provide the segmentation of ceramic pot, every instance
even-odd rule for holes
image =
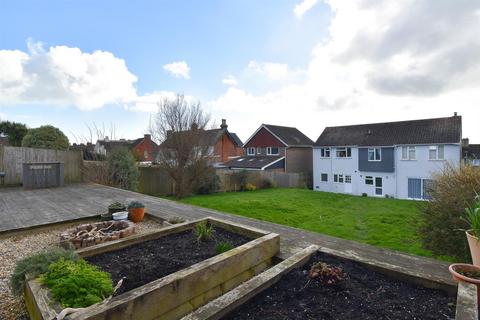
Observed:
[[[467,238],[473,263],[473,265],[478,266],[480,267],[480,241],[477,237],[473,236],[471,230],[467,230],[466,233]]]
[[[128,209],[128,216],[129,220],[133,221],[133,222],[137,223],[143,220],[145,211],[145,208],[132,208]]]

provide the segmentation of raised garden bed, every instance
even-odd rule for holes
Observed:
[[[318,252],[318,246],[310,246],[246,282],[183,318],[182,320],[247,319],[413,319],[455,319],[455,298],[444,291],[432,289],[393,278],[359,263]],[[310,279],[308,275],[312,265],[320,260],[331,266],[341,267],[348,277],[334,285],[321,285],[317,279]],[[460,317],[456,319],[475,319],[470,317]],[[465,312],[457,310],[457,317]],[[476,315],[476,311],[468,314]]]
[[[70,316],[71,319],[177,319],[213,299],[223,294],[269,267],[272,263],[272,259],[279,251],[279,236],[259,230],[210,218],[175,225],[155,232],[113,241],[78,250],[80,256],[110,272],[114,281],[126,276],[122,287],[124,292],[115,297],[106,304],[92,306]],[[32,319],[52,319],[62,308],[50,300],[48,290],[39,285],[38,280],[31,280],[27,283],[25,295],[27,307]],[[214,226],[216,241],[210,243],[199,243],[191,230],[202,220]],[[215,253],[216,242],[228,241],[237,247],[221,254]]]

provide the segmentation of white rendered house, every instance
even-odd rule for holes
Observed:
[[[369,124],[333,127],[327,127],[316,141],[313,151],[313,187],[315,191],[320,191],[384,197],[388,196],[403,199],[429,199],[428,190],[431,183],[432,174],[442,169],[446,163],[456,166],[460,165],[461,159],[461,147],[462,125],[460,116],[453,117]]]

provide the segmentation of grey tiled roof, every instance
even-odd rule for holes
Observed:
[[[454,116],[452,117],[417,120],[394,122],[332,127],[326,127],[316,142],[314,146],[387,146],[403,144],[423,144],[446,143],[460,143],[462,131],[462,125],[461,116]]]
[[[258,169],[260,169],[284,157],[285,156],[243,156],[238,158],[233,159],[226,163],[225,166],[232,168]]]
[[[290,127],[262,124],[269,130],[289,146],[309,146],[313,145],[313,141],[295,127]]]

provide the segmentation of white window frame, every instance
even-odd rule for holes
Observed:
[[[248,147],[247,150],[247,155],[250,156],[254,156],[255,154],[255,147]]]
[[[320,176],[320,181],[323,182],[328,182],[328,173],[321,173]],[[323,180],[323,176],[325,175],[326,176],[326,180]]]
[[[429,146],[428,153],[428,159],[433,161],[438,160],[443,161],[441,160],[445,160],[445,149],[444,145],[435,145],[433,146]],[[435,156],[436,157],[432,158],[430,153],[431,151],[435,151]],[[440,153],[439,151],[441,148],[442,157],[439,157]]]
[[[368,148],[367,156],[367,160],[370,162],[380,162],[382,158],[381,148]],[[370,154],[373,153],[373,159],[370,159]],[[377,150],[378,152],[378,160],[377,157]]]
[[[341,148],[336,148],[335,151],[336,158],[351,158],[351,147],[339,147]],[[339,152],[341,152],[343,151],[345,152],[345,156],[339,156]],[[350,152],[350,156],[349,154]]]
[[[279,148],[277,147],[267,147],[267,155],[279,155]],[[272,148],[277,148],[277,152],[276,153],[272,153]]]
[[[324,147],[326,148],[320,148],[320,157],[323,158],[330,158],[330,148],[328,147]]]
[[[401,160],[408,161],[412,161],[416,160],[416,147],[414,146],[402,146],[401,153],[402,151]],[[410,157],[410,152],[413,151],[414,156],[412,157]]]

